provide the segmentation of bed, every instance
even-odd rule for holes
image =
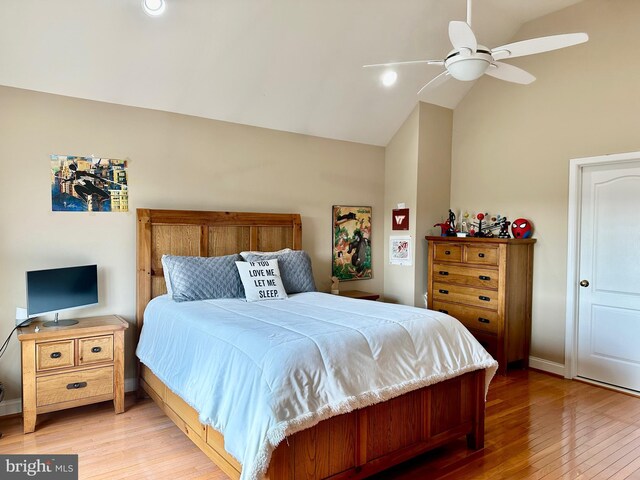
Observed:
[[[496,369],[492,363],[486,363],[483,369],[469,370],[452,378],[412,390],[346,413],[327,415],[310,423],[310,427],[299,431],[289,428],[285,439],[267,453],[267,467],[248,475],[238,460],[225,449],[225,436],[206,422],[201,423],[202,415],[177,393],[178,389],[169,387],[160,378],[166,378],[166,372],[156,366],[159,375],[142,362],[140,368],[140,386],[201,450],[205,453],[231,478],[259,478],[264,475],[270,479],[330,479],[363,478],[466,435],[469,448],[478,449],[484,446],[484,404],[487,381]],[[145,311],[149,303],[161,304],[166,290],[161,261],[162,254],[213,257],[250,250],[273,251],[288,248],[300,251],[302,234],[301,220],[299,214],[278,214],[160,210],[138,209],[137,214],[137,320],[139,333],[143,326]],[[325,305],[323,294],[299,294],[290,303],[305,308],[317,301]],[[347,303],[332,308],[352,309],[362,300],[331,299]]]

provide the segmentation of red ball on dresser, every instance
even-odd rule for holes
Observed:
[[[512,233],[514,238],[519,239],[525,239],[531,237],[533,228],[532,223],[527,219],[519,218],[514,220],[511,226]]]

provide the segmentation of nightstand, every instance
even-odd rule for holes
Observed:
[[[124,332],[128,327],[128,323],[114,315],[83,318],[76,325],[64,327],[43,327],[40,320],[18,329],[18,338],[21,343],[22,361],[22,389],[24,433],[32,433],[35,429],[37,415],[45,413],[108,400],[113,400],[116,415],[124,412]]]
[[[375,301],[381,296],[378,294],[367,292],[356,290],[348,290],[346,291],[340,291],[339,295],[345,297]]]

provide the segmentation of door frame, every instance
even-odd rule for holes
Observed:
[[[578,339],[578,280],[580,253],[580,238],[579,238],[581,211],[583,168],[591,166],[620,164],[640,161],[640,151],[572,159],[569,164],[568,231],[567,266],[566,313],[565,346],[565,378],[571,379],[577,377]]]

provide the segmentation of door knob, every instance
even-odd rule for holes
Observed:
[[[588,287],[589,285],[589,281],[587,280],[584,280],[580,281],[579,285],[582,287]]]

